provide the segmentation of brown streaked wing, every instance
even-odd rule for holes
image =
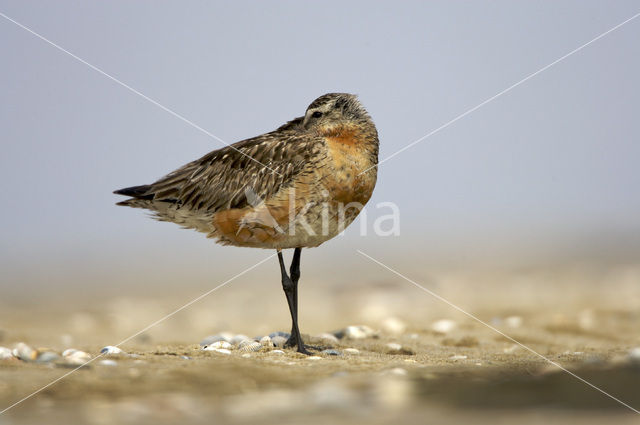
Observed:
[[[153,195],[153,201],[166,201],[178,204],[182,208],[186,208],[211,212],[233,208],[241,208],[250,204],[246,192],[247,188],[263,200],[276,193],[291,182],[293,178],[301,172],[313,154],[318,154],[321,139],[311,139],[308,134],[301,134],[291,131],[277,131],[235,143],[232,148],[227,147],[211,152],[171,173],[151,185],[149,193]]]

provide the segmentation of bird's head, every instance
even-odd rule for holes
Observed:
[[[329,93],[319,97],[312,102],[307,109],[302,124],[305,129],[314,129],[331,127],[345,125],[365,125],[372,122],[370,116],[358,100],[356,95],[345,93]]]

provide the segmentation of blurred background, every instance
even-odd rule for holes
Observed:
[[[380,159],[385,158],[639,12],[636,1],[471,2],[453,1],[387,3],[326,1],[311,5],[294,1],[260,2],[81,1],[29,2],[0,0],[0,120],[2,147],[0,171],[2,237],[0,241],[0,341],[6,346],[21,340],[62,350],[71,344],[94,348],[118,341],[265,258],[272,252],[219,246],[198,233],[148,219],[142,211],[118,207],[113,190],[152,181],[223,144],[15,25],[11,18],[229,143],[267,132],[302,114],[311,101],[325,92],[356,92],[374,119],[380,135]],[[416,296],[416,288],[356,252],[357,248],[494,324],[513,316],[525,321],[522,336],[546,353],[622,350],[639,344],[640,278],[640,120],[640,18],[625,25],[379,166],[377,187],[368,206],[364,236],[357,221],[341,236],[303,254],[300,301],[303,332],[324,332],[359,322],[376,327],[397,316],[417,336],[438,319],[468,320],[428,294]],[[252,335],[290,326],[275,257],[135,340],[141,347],[158,342],[197,343],[205,334],[230,329]],[[391,211],[376,205],[392,201],[400,210],[400,235],[380,236],[373,231],[373,221]]]
[[[329,1],[317,8],[292,2],[258,3],[158,2],[0,2],[1,12],[230,143],[266,132],[299,115],[321,93],[340,91],[357,93],[378,125],[383,159],[633,15],[635,1],[606,4],[596,1],[530,2],[407,2],[400,5]],[[639,23],[634,20],[381,165],[378,184],[367,210],[366,236],[357,222],[342,236],[303,254],[304,290],[326,292],[397,279],[354,251],[358,248],[429,286],[441,274],[470,275],[467,288],[475,298],[480,290],[478,273],[544,267],[562,267],[590,278],[572,279],[587,289],[610,290],[603,276],[617,275],[633,289],[638,273],[636,263],[640,249],[639,143],[640,69]],[[85,294],[89,305],[102,306],[105,297],[169,295],[169,305],[186,301],[251,266],[270,252],[218,246],[197,233],[148,219],[142,211],[116,207],[114,189],[149,182],[223,145],[2,17],[0,21],[0,125],[3,130],[0,175],[3,196],[1,254],[3,299],[28,305],[46,300]],[[275,258],[233,283],[252,293],[259,286],[283,307]],[[378,236],[372,223],[390,209],[375,207],[383,201],[399,205],[400,235]],[[528,301],[531,289],[492,277]],[[550,279],[535,279],[537,286]]]

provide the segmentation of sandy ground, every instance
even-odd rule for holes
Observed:
[[[638,423],[639,415],[528,350],[432,296],[394,277],[329,288],[308,277],[301,285],[301,329],[317,355],[309,358],[286,349],[283,355],[268,349],[246,354],[234,348],[229,355],[200,349],[202,338],[225,331],[260,336],[289,327],[285,301],[276,285],[253,285],[250,275],[245,284],[219,291],[121,345],[127,354],[103,356],[0,415],[0,424],[47,423],[131,424],[192,423],[401,423],[570,423]],[[636,409],[640,409],[640,353],[632,350],[640,346],[640,266],[626,266],[596,269],[573,267],[455,273],[447,270],[431,274],[426,287],[504,333]],[[0,346],[12,348],[19,342],[57,353],[72,347],[97,356],[103,346],[116,344],[203,292],[194,287],[187,293],[164,287],[152,295],[121,291],[56,293],[3,300],[0,328]],[[44,363],[26,362],[14,358],[0,361],[0,400],[2,409],[74,369],[61,360]],[[316,337],[320,333],[337,331],[351,325],[368,325],[376,333],[361,339],[343,338],[333,342]],[[342,354],[335,357],[321,352],[332,347]],[[401,345],[400,351],[388,347],[389,342]]]

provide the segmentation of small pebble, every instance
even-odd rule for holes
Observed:
[[[101,354],[109,355],[110,354],[127,354],[123,352],[123,350],[118,347],[114,346],[104,346],[100,351]]]
[[[342,351],[346,354],[355,355],[356,355],[360,353],[361,352],[357,349],[353,348],[347,348]]]
[[[395,317],[389,317],[382,322],[382,328],[387,332],[395,335],[399,335],[405,332],[407,327],[405,323],[399,319]]]
[[[274,346],[274,344],[272,340],[269,336],[263,336],[259,341],[262,346],[268,348],[273,348]]]
[[[109,359],[104,359],[99,361],[99,364],[106,366],[117,366],[117,362],[115,360]]]
[[[467,359],[467,356],[465,355],[454,355],[448,358],[451,360],[462,360]]]
[[[406,376],[407,374],[407,370],[397,367],[399,368],[394,368],[388,371],[391,373],[391,374],[401,376]]]
[[[412,350],[408,349],[397,343],[388,343],[387,345],[386,343],[387,353],[390,354],[400,354],[411,355],[415,353]]]
[[[322,353],[325,354],[332,356],[339,356],[343,354],[338,350],[332,349],[325,349],[327,350],[323,350]]]
[[[283,352],[285,351],[281,350],[275,349],[277,350],[273,350],[269,353],[281,355],[285,353]]]
[[[251,354],[247,353],[245,353],[241,355],[241,357],[246,358],[250,358],[251,356]]]
[[[92,358],[90,354],[79,350],[72,349],[68,349],[63,352],[63,357],[67,364],[74,365],[82,365],[88,362]]]
[[[445,334],[450,332],[456,328],[457,326],[456,322],[452,320],[448,319],[443,319],[432,322],[431,329],[436,332]]]
[[[10,359],[14,357],[11,349],[10,349],[6,347],[0,347],[0,360],[5,360]]]
[[[313,356],[309,356],[305,358],[308,360],[322,360],[323,358],[319,356],[311,355]]]
[[[186,360],[191,360],[191,357],[185,355],[181,355],[180,358]]]
[[[274,346],[281,348],[284,347],[285,344],[287,340],[288,339],[282,336],[276,335],[277,336],[270,337]]]
[[[322,333],[317,335],[313,337],[321,340],[325,343],[332,344],[336,344],[339,342],[337,337],[335,335],[328,333]]]
[[[229,342],[230,338],[229,340],[225,335],[214,335],[208,336],[205,338],[200,342],[200,346],[207,346],[219,341],[222,341]]]
[[[402,346],[400,344],[396,343],[389,343],[385,346],[391,351],[400,351],[402,350]]]
[[[351,339],[362,339],[374,336],[375,332],[368,326],[361,325],[359,326],[349,326],[345,328],[343,332],[344,338]]]
[[[511,328],[517,328],[521,326],[523,321],[522,317],[518,316],[509,316],[504,319],[504,321],[507,326]]]
[[[253,352],[258,351],[263,347],[260,343],[253,340],[244,340],[238,344],[238,349],[243,352]]]
[[[202,349],[208,351],[212,351],[220,349],[224,349],[227,350],[232,348],[233,347],[230,343],[226,341],[221,340],[208,345],[206,345],[202,347]]]
[[[640,362],[640,347],[635,347],[630,350],[628,356],[630,361],[631,360],[633,362]]]
[[[33,361],[37,359],[38,354],[37,350],[32,349],[31,347],[24,343],[20,342],[15,347],[12,352],[13,356],[21,360],[26,361]]]
[[[55,361],[59,359],[59,355],[57,353],[50,351],[45,351],[40,353],[39,353],[36,359],[36,362],[42,363],[46,363]]]

